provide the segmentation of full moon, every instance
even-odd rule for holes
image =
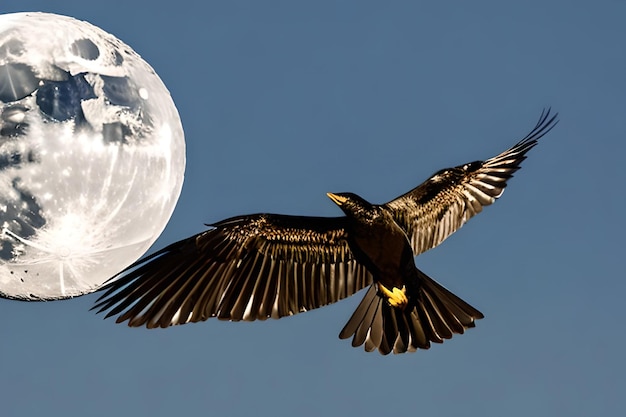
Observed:
[[[94,291],[109,278],[140,257],[160,235],[172,213],[181,191],[185,165],[185,141],[180,118],[168,90],[150,66],[128,46],[115,37],[88,23],[64,16],[42,13],[0,14],[0,296],[25,300],[47,300],[67,298]]]

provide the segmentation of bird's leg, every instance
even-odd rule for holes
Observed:
[[[408,303],[408,299],[406,296],[406,286],[403,286],[401,290],[400,288],[394,287],[390,290],[380,283],[378,283],[378,287],[382,294],[387,297],[388,303],[393,307],[404,309]]]

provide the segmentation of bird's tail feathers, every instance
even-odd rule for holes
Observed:
[[[475,326],[475,320],[483,318],[483,314],[445,288],[416,268],[418,284],[414,294],[408,293],[409,304],[404,310],[391,306],[379,291],[377,283],[372,284],[359,305],[338,336],[342,339],[353,337],[352,346],[357,347],[364,344],[365,350],[369,352],[378,349],[381,354],[412,352],[418,349],[428,349],[431,342],[440,343],[456,334],[462,334],[467,329]]]

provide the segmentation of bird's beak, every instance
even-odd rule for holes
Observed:
[[[347,200],[347,198],[339,195],[328,192],[327,195],[329,198],[339,206],[342,206]]]

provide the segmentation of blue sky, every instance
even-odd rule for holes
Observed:
[[[0,12],[47,11],[87,20],[127,42],[152,65],[168,87],[179,109],[187,139],[187,173],[182,195],[169,224],[153,249],[203,230],[203,225],[232,215],[261,212],[336,216],[341,212],[324,194],[351,190],[374,202],[385,202],[420,183],[438,169],[493,156],[521,139],[534,125],[543,107],[550,106],[560,113],[561,123],[534,148],[500,201],[475,218],[441,246],[417,258],[418,267],[485,313],[476,328],[428,351],[385,357],[355,349],[336,336],[360,300],[361,294],[328,307],[286,319],[255,323],[226,323],[215,320],[163,330],[130,329],[87,311],[98,297],[93,294],[62,302],[32,303],[0,300],[0,414],[9,416],[210,415],[239,416],[400,415],[479,416],[622,416],[626,386],[625,334],[623,320],[624,269],[626,113],[626,1],[540,1],[510,2],[489,1],[389,2],[355,1],[123,1],[7,1],[2,1]]]

